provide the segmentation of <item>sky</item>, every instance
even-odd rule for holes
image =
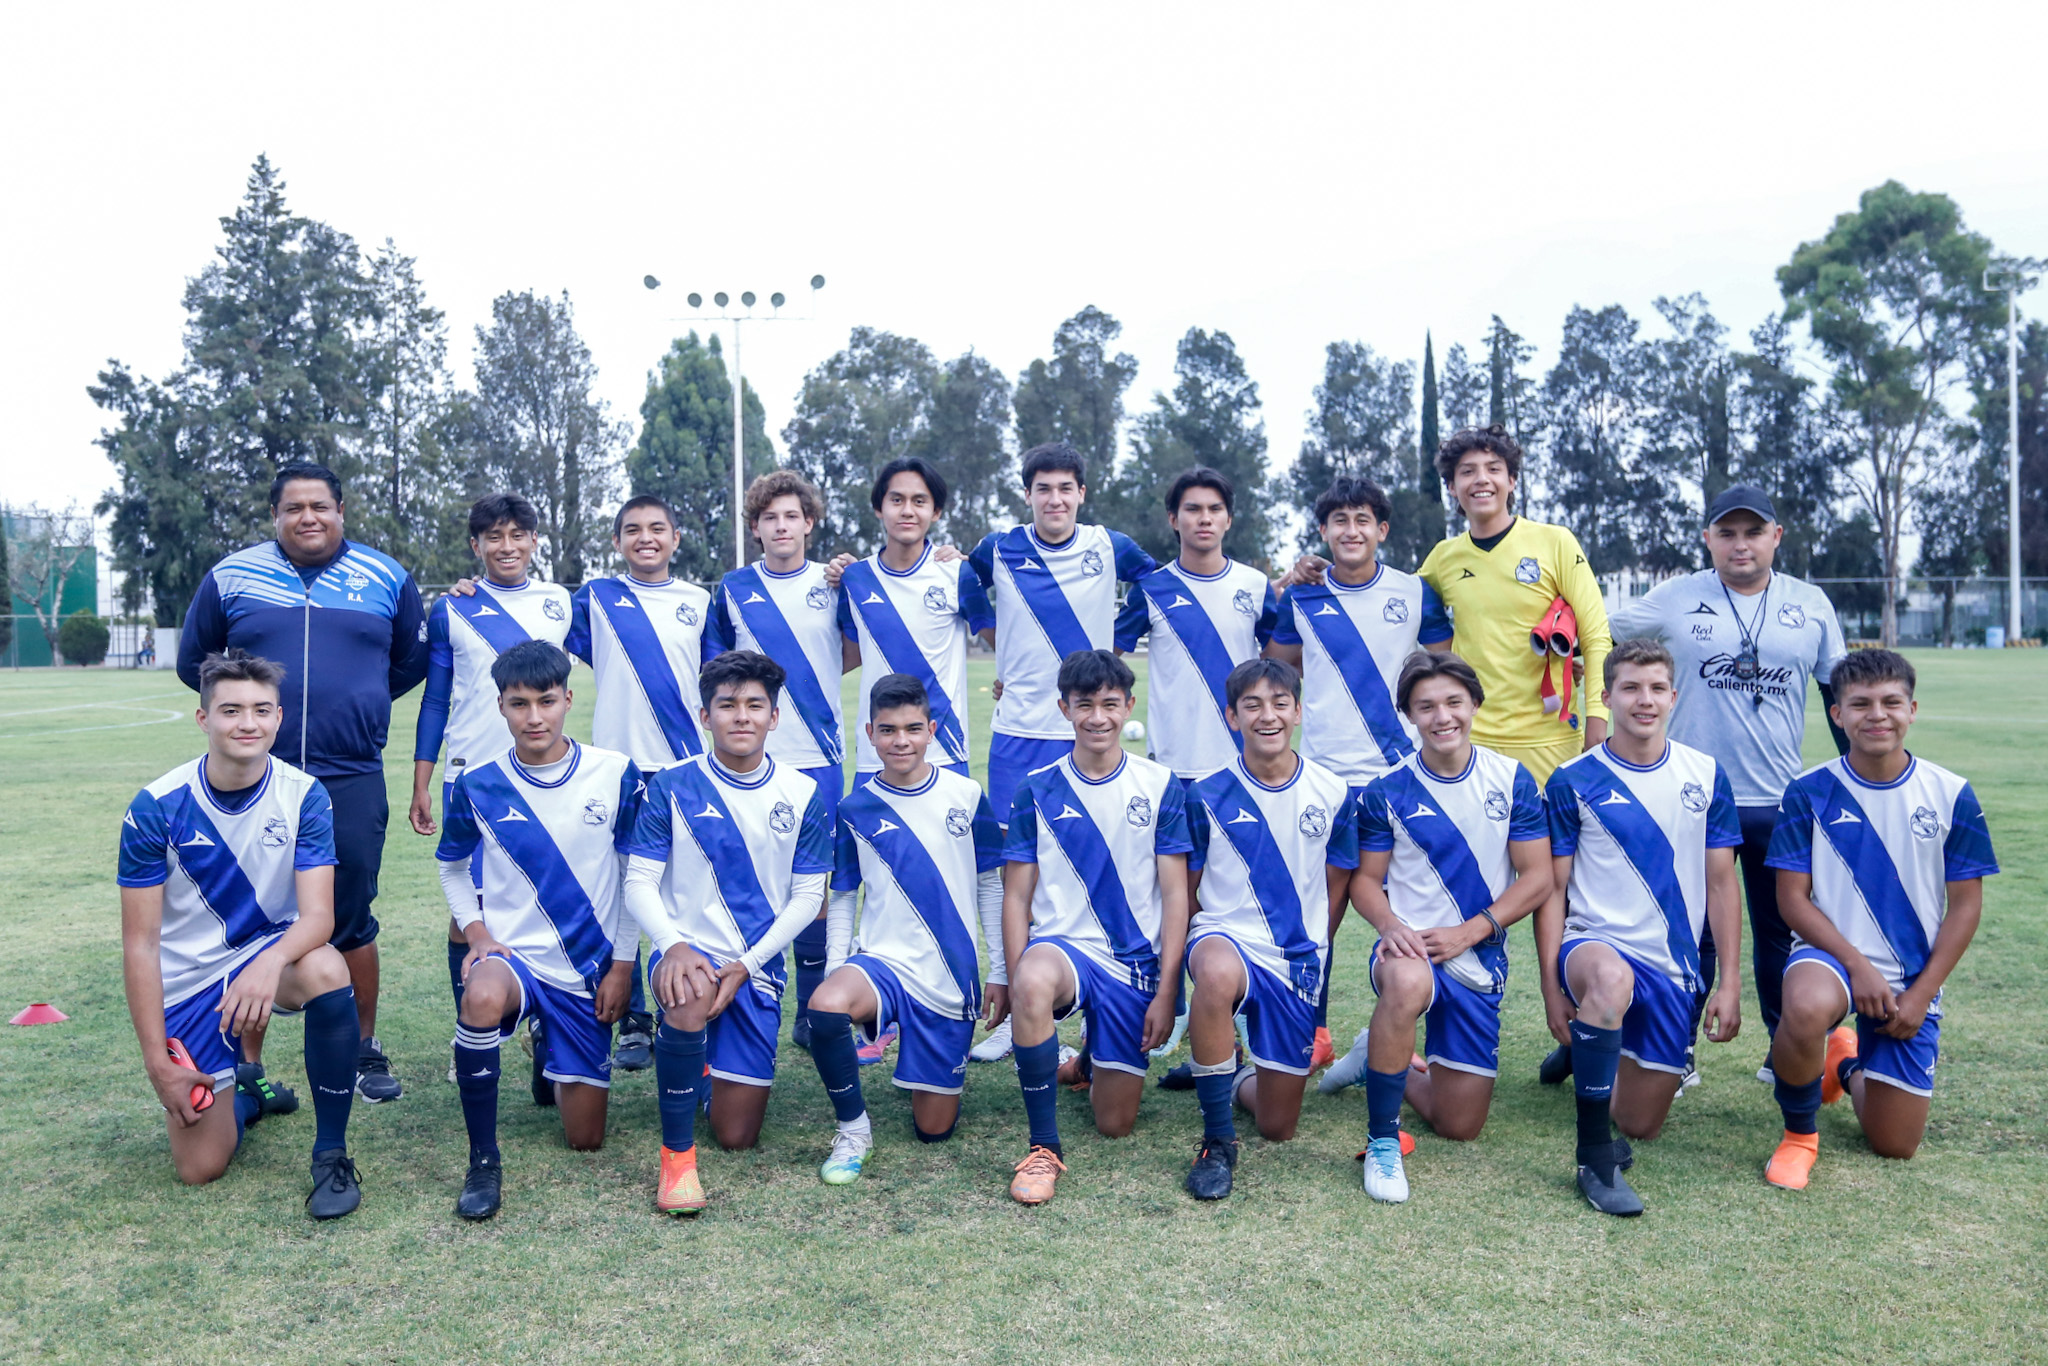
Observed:
[[[468,383],[475,328],[504,291],[569,292],[614,415],[635,420],[648,373],[685,322],[687,291],[785,291],[807,319],[746,328],[742,360],[779,440],[803,376],[864,324],[920,338],[943,360],[972,348],[1014,378],[1084,304],[1113,312],[1140,367],[1130,407],[1171,386],[1175,342],[1192,325],[1229,332],[1260,387],[1276,466],[1298,449],[1327,343],[1350,338],[1419,361],[1424,333],[1474,348],[1494,312],[1549,354],[1569,306],[1619,303],[1649,321],[1654,298],[1700,290],[1737,340],[1780,305],[1773,270],[1884,179],[1949,194],[2000,250],[2048,258],[2048,132],[2029,71],[2048,33],[2048,10],[2007,4],[1823,6],[1780,2],[1713,6],[964,4],[22,6],[0,21],[0,174],[7,327],[0,328],[0,502],[88,503],[113,482],[86,387],[110,356],[154,377],[179,364],[184,281],[206,265],[258,153],[278,165],[294,210],[414,256],[431,301],[447,312],[457,382]]]

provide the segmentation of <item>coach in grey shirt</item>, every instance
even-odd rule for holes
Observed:
[[[1828,681],[1847,648],[1832,604],[1818,588],[1771,568],[1783,532],[1768,496],[1754,486],[1738,485],[1721,492],[1708,509],[1705,539],[1714,567],[1664,582],[1610,615],[1613,640],[1652,636],[1665,642],[1677,664],[1677,694],[1669,737],[1714,756],[1727,775],[1738,808],[1743,842],[1738,852],[1752,931],[1752,962],[1760,1010],[1767,1030],[1775,1033],[1791,936],[1778,911],[1774,872],[1764,864],[1782,793],[1801,771],[1808,679],[1818,683],[1824,706],[1833,704]],[[1708,945],[1701,944],[1706,989],[1711,991],[1715,960]],[[1838,751],[1846,749],[1845,738],[1829,723]]]

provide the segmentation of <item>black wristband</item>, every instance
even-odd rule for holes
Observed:
[[[1497,945],[1505,941],[1505,931],[1489,909],[1483,909],[1478,913],[1485,918],[1492,927],[1492,934],[1486,942]]]

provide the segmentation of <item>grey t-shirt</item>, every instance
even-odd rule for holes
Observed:
[[[1847,650],[1833,605],[1817,587],[1783,573],[1773,573],[1762,594],[1747,596],[1725,588],[1716,571],[1709,569],[1666,581],[1610,614],[1614,642],[1643,636],[1663,639],[1677,663],[1677,694],[1669,737],[1713,755],[1725,770],[1738,806],[1774,805],[1801,770],[1808,678],[1825,684]],[[1737,679],[1734,670],[1743,635],[1735,615],[1755,636],[1761,673],[1755,680]]]

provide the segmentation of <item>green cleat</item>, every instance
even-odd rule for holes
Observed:
[[[829,1156],[820,1169],[821,1178],[828,1185],[844,1185],[857,1181],[862,1172],[865,1160],[871,1149],[871,1139],[841,1132],[836,1134]]]

